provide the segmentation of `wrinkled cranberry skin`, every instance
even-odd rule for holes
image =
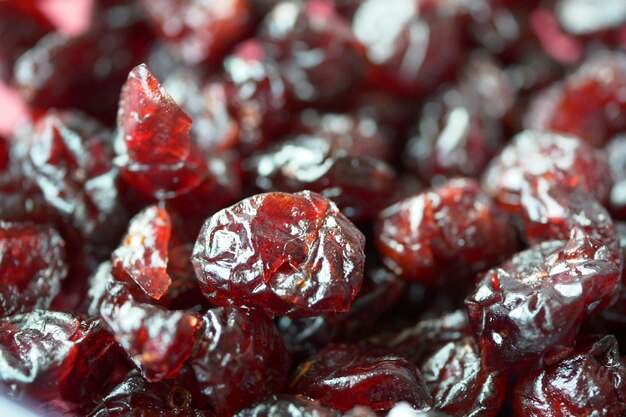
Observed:
[[[140,164],[175,164],[183,161],[188,157],[190,149],[190,131],[192,123],[191,119],[161,86],[159,82],[152,74],[144,64],[135,67],[129,74],[128,78],[122,89],[117,122],[121,137],[126,147],[126,152],[130,161]]]
[[[148,382],[140,376],[132,373],[118,385],[112,389],[88,415],[88,417],[118,417],[141,416],[178,417],[214,417],[213,413],[206,411],[200,411],[192,408],[192,402],[191,393],[175,380],[167,380],[159,382]]]
[[[504,405],[507,381],[505,377],[489,372],[482,367],[480,354],[471,337],[466,338],[444,345],[424,361],[420,368],[422,376],[432,395],[437,409],[456,415],[471,417],[486,416],[484,417],[495,416]]]
[[[346,411],[358,405],[365,405],[377,411],[390,410],[397,402],[406,401],[417,410],[427,410],[432,404],[432,399],[415,365],[402,357],[366,346],[352,345],[330,345],[298,367],[291,389],[296,393],[316,399],[327,406]]]
[[[304,2],[289,0],[278,3],[266,16],[259,30],[258,38],[265,43],[269,55],[278,61],[282,71],[289,83],[296,100],[306,103],[329,103],[335,99],[340,99],[358,85],[366,69],[366,64],[360,43],[355,39],[348,23],[337,12],[333,3],[326,0],[308,0]]]
[[[234,412],[250,405],[260,398],[275,392],[281,392],[285,383],[289,362],[285,347],[272,321],[265,313],[236,307],[220,307],[209,310],[202,318],[203,327],[198,336],[197,344],[187,364],[192,370],[195,380],[194,389],[205,399],[218,416],[232,416]]]
[[[110,141],[110,132],[96,121],[78,112],[68,111],[61,113],[51,110],[35,124],[30,139],[31,143],[25,172],[37,184],[47,203],[57,211],[70,227],[78,231],[82,238],[95,244],[107,247],[113,246],[119,238],[126,220],[126,214],[120,200],[117,186],[118,170],[112,165],[113,151]]]
[[[4,318],[0,320],[0,364],[0,384],[9,395],[19,397],[26,394],[41,401],[60,400],[79,403],[98,393],[105,385],[120,358],[113,339],[95,320],[81,321],[69,313],[65,313],[37,310],[32,312]]]
[[[559,417],[569,415],[600,415],[610,417],[622,416],[626,411],[626,389],[625,385],[626,365],[620,360],[617,340],[612,336],[605,336],[595,341],[584,341],[570,355],[556,363],[531,373],[520,379],[516,385],[513,397],[513,405],[516,415],[521,417],[534,416]]]
[[[248,0],[225,0],[218,2],[207,0],[196,1],[190,0],[178,0],[173,2],[168,0],[141,0],[141,4],[151,24],[159,36],[171,44],[171,50],[183,60],[191,65],[202,62],[217,63],[235,43],[243,38],[250,32],[252,21],[251,9]]]
[[[61,282],[67,275],[68,267],[65,260],[66,255],[65,243],[59,234],[50,226],[38,226],[28,223],[13,223],[0,221],[0,318],[37,309],[48,309],[54,297],[59,293]]]
[[[233,304],[258,308],[272,314],[299,317],[312,316],[327,312],[345,312],[361,287],[364,263],[364,236],[330,201],[315,193],[305,191],[293,194],[275,192],[253,196],[215,214],[204,224],[193,251],[192,262],[203,293],[213,303],[219,305]]]
[[[530,106],[526,123],[527,128],[549,130],[574,135],[594,146],[599,147],[606,143],[611,136],[622,131],[626,128],[626,118],[624,114],[626,107],[626,100],[618,92],[626,86],[626,55],[622,52],[604,52],[592,56],[570,76],[566,77],[562,84],[556,86],[549,96],[541,96]]]
[[[275,145],[265,152],[253,155],[248,161],[248,167],[253,181],[260,191],[277,191],[294,192],[305,189],[316,192],[330,199],[336,204],[343,214],[353,221],[369,220],[376,216],[390,201],[394,194],[396,177],[393,168],[381,161],[368,157],[357,157],[349,155],[342,149],[336,147],[325,138],[303,135],[294,138]]]
[[[148,304],[135,299],[125,283],[109,281],[106,288],[106,294],[100,305],[100,313],[105,327],[114,335],[115,339],[126,352],[130,360],[139,368],[146,379],[153,382],[173,377],[190,355],[198,328],[201,322],[195,314],[178,311],[170,311],[158,306]]]
[[[526,178],[546,175],[558,184],[572,188],[579,188],[592,194],[601,203],[608,201],[611,184],[611,176],[604,154],[594,149],[590,145],[575,137],[539,131],[523,131],[514,137],[510,143],[491,161],[482,178],[482,186],[486,193],[492,196],[501,207],[511,212],[518,212],[520,192]]]
[[[481,348],[483,364],[488,370],[517,374],[549,364],[570,350],[582,319],[591,314],[596,314],[607,308],[613,301],[618,291],[621,267],[618,257],[599,241],[589,237],[579,229],[573,229],[569,241],[550,241],[539,244],[517,254],[501,265],[488,271],[465,302],[472,330]]]
[[[252,407],[238,412],[234,417],[302,417],[306,416],[311,417],[341,417],[342,414],[338,411],[321,405],[316,401],[307,398],[302,396],[281,396],[264,401]]]
[[[133,218],[129,224],[128,231],[121,244],[112,254],[113,276],[120,281],[133,282],[141,288],[146,295],[158,300],[163,296],[171,284],[171,279],[166,271],[168,260],[168,247],[171,231],[171,222],[167,211],[155,206],[149,206]]]
[[[376,245],[386,266],[406,279],[429,284],[435,284],[445,281],[448,276],[460,282],[467,278],[462,272],[469,274],[485,269],[512,253],[516,247],[514,231],[507,221],[497,210],[489,198],[482,193],[477,182],[470,179],[458,178],[415,196],[403,200],[385,209],[379,216],[376,228]]]
[[[572,229],[577,228],[583,231],[589,236],[602,242],[615,254],[620,254],[619,246],[616,229],[607,210],[590,194],[579,189],[573,189],[555,184],[557,181],[548,175],[529,179],[523,183],[520,200],[522,226],[527,242],[531,245],[549,240],[567,240]]]
[[[368,0],[363,2],[355,12],[352,25],[356,38],[365,46],[368,59],[374,68],[373,82],[402,95],[423,95],[432,91],[443,81],[450,77],[459,56],[459,47],[462,43],[458,20],[455,9],[444,2],[436,2],[425,0],[402,0],[394,2],[392,6],[385,0]]]

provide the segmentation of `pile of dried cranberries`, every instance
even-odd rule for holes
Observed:
[[[0,0],[0,397],[20,403],[42,417],[489,417],[626,416],[626,297],[624,254],[626,250],[626,0]]]

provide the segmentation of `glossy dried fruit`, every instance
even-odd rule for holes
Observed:
[[[120,358],[113,339],[100,325],[98,320],[82,321],[69,313],[65,313],[37,310],[29,313],[16,315],[0,319],[0,384],[5,392],[14,397],[21,398],[26,394],[41,401],[57,400],[78,403],[89,399],[91,395],[97,394],[106,384]]]
[[[554,180],[550,175],[546,175],[527,179],[522,185],[520,200],[520,207],[523,230],[527,241],[530,245],[549,240],[567,240],[572,229],[577,228],[583,231],[589,236],[603,243],[614,253],[619,255],[620,251],[615,227],[607,210],[590,194],[579,189],[572,189],[558,185],[558,180]]]
[[[110,391],[88,415],[88,417],[122,417],[139,416],[178,417],[214,417],[212,412],[193,409],[192,395],[182,384],[175,380],[167,380],[159,382],[149,382],[138,375],[131,373],[119,384]]]
[[[601,312],[613,302],[617,294],[621,272],[619,257],[601,242],[590,237],[578,229],[573,229],[568,242],[554,241],[545,242],[519,253],[498,267],[487,271],[465,303],[471,326],[480,347],[484,366],[489,370],[518,374],[550,364],[570,350],[583,317]]]
[[[126,352],[128,356],[141,371],[143,376],[150,381],[159,381],[163,379],[173,377],[190,355],[201,320],[194,314],[181,311],[172,311],[134,299],[125,283],[111,281],[107,284],[106,297],[101,301],[100,314],[106,328],[114,335],[115,339]]]
[[[391,8],[386,0],[368,0],[361,3],[354,16],[352,26],[356,38],[365,46],[368,59],[379,72],[375,75],[375,82],[399,94],[427,94],[443,81],[450,77],[459,56],[459,48],[461,35],[456,10],[447,2],[420,0],[397,0]]]
[[[431,355],[425,359],[420,368],[421,374],[433,397],[435,408],[455,415],[471,417],[486,416],[495,416],[504,405],[507,382],[506,377],[487,371],[482,367],[480,354],[471,337],[467,337],[456,341],[447,343]]]
[[[289,361],[284,345],[272,321],[265,313],[236,307],[220,307],[209,310],[203,317],[203,329],[198,333],[196,346],[188,362],[195,378],[193,390],[205,399],[218,416],[231,416],[237,411],[252,404],[260,398],[275,392],[281,392],[285,382]]]
[[[552,417],[570,415],[600,415],[608,417],[617,417],[626,414],[626,365],[620,358],[617,342],[613,336],[606,336],[599,339],[583,341],[572,353],[558,362],[540,370],[530,373],[519,380],[515,388],[513,405],[516,415],[521,417],[540,416]]]
[[[249,34],[253,22],[250,7],[248,0],[224,0],[217,3],[211,0],[180,0],[173,2],[166,0],[141,0],[141,4],[158,35],[170,43],[172,52],[190,64],[195,64],[203,61],[216,62],[237,42]]]
[[[318,402],[302,396],[282,396],[267,400],[250,408],[237,412],[234,417],[328,417],[341,417],[340,411],[323,406]]]
[[[394,204],[380,213],[376,228],[376,245],[386,266],[396,273],[407,279],[429,284],[437,284],[453,278],[457,282],[462,282],[474,273],[487,268],[512,253],[516,248],[515,236],[512,227],[496,208],[490,199],[481,192],[479,184],[473,180],[460,178],[452,180],[440,186]]]
[[[220,305],[234,304],[259,308],[273,314],[285,314],[294,317],[306,317],[328,312],[347,311],[361,285],[364,260],[364,235],[343,216],[332,202],[315,193],[306,191],[294,194],[270,193],[253,196],[215,214],[205,222],[197,241],[191,258],[204,295],[213,303]]]
[[[415,365],[400,356],[365,346],[353,345],[331,345],[300,365],[292,382],[292,391],[316,399],[325,405],[346,411],[358,405],[363,405],[378,411],[390,410],[397,402],[406,401],[417,410],[427,410],[432,404],[432,399]]]
[[[531,106],[527,115],[526,126],[532,129],[548,130],[561,133],[574,135],[594,146],[602,146],[613,135],[622,131],[626,128],[626,118],[624,114],[626,107],[626,99],[617,93],[626,86],[626,55],[622,52],[602,52],[592,56],[570,76],[566,77],[562,84],[556,86],[549,96],[541,96]]]
[[[124,142],[129,162],[143,164],[175,164],[186,160],[190,151],[190,132],[192,120],[178,105],[162,87],[146,66],[142,64],[136,67],[129,73],[128,78],[122,89],[117,122],[121,138]]]
[[[301,135],[292,139],[281,142],[270,148],[265,152],[253,155],[247,162],[253,180],[258,189],[265,192],[272,191],[296,192],[305,189],[316,192],[333,201],[345,216],[354,221],[367,220],[374,217],[387,205],[394,194],[396,177],[393,169],[384,162],[368,157],[358,157],[352,156],[342,149],[336,147],[325,138],[305,135]]]
[[[512,212],[518,211],[519,201],[519,193],[526,178],[544,175],[554,180],[556,184],[581,189],[592,194],[602,203],[608,200],[611,184],[611,178],[605,155],[594,149],[588,144],[574,137],[551,133],[535,131],[524,131],[515,136],[496,158],[491,161],[483,176],[482,185],[486,193],[494,197],[500,206]]]
[[[167,211],[156,206],[149,206],[133,218],[129,224],[128,231],[121,244],[112,254],[113,275],[119,280],[134,283],[147,295],[158,300],[164,295],[171,283],[171,279],[166,270],[168,262],[168,247],[171,231],[171,222]]]
[[[59,234],[51,226],[38,226],[28,223],[13,223],[0,221],[0,318],[37,309],[49,308],[52,301],[59,292],[62,280],[67,276],[68,268],[65,259],[65,243]]]
[[[113,153],[109,131],[96,121],[78,112],[65,112],[61,113],[51,110],[35,124],[31,137],[27,164],[25,171],[39,187],[47,203],[55,209],[69,225],[80,233],[82,238],[96,244],[111,247],[119,237],[126,219],[126,214],[120,200],[117,185],[118,172],[112,163]]]

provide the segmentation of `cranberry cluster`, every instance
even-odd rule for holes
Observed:
[[[495,417],[626,416],[626,361],[620,356],[626,344],[626,287],[622,284],[626,243],[626,0],[73,0],[0,0],[0,394],[35,410],[41,417]]]

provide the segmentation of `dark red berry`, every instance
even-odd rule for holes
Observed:
[[[332,202],[315,193],[305,191],[296,194],[270,193],[253,196],[217,213],[207,220],[200,233],[191,258],[203,292],[211,302],[220,305],[233,304],[259,308],[273,314],[303,317],[329,312],[346,312],[361,286],[364,258],[364,235],[343,216]]]
[[[337,410],[326,407],[322,405],[317,401],[309,399],[303,396],[282,396],[264,401],[252,407],[238,412],[234,417],[302,417],[306,416],[313,417],[341,417],[342,414]]]

